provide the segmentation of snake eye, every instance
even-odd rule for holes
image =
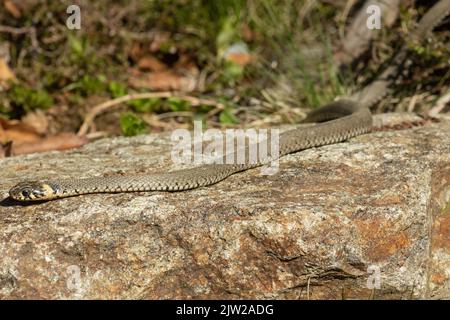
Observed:
[[[30,194],[31,193],[27,190],[23,190],[21,193],[21,195],[25,198],[29,198]]]

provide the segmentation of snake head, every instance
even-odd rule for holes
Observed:
[[[22,182],[16,185],[10,189],[9,194],[12,199],[20,201],[31,201],[46,200],[52,198],[55,192],[54,188],[50,185],[44,182],[40,181],[28,181],[26,182]]]

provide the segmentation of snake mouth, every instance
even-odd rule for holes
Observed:
[[[37,181],[33,181],[29,182],[23,182],[18,184],[9,190],[9,194],[12,199],[20,201],[33,201],[44,200],[52,198],[55,192],[55,191],[49,184]]]

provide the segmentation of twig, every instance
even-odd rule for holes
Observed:
[[[351,10],[354,6],[356,4],[356,0],[347,0],[344,9],[342,13],[339,17],[338,20],[342,23],[340,28],[339,29],[339,33],[341,41],[345,38],[345,27],[348,16]]]
[[[96,131],[98,132],[93,132],[85,135],[88,140],[95,140],[100,138],[104,138],[108,136],[108,132],[102,131]]]
[[[413,95],[408,105],[407,111],[409,112],[413,112],[415,106],[418,98],[421,96],[416,94],[414,95]]]
[[[317,1],[315,0],[307,0],[300,9],[298,16],[299,22],[300,20],[300,24],[303,28],[305,17],[307,17],[317,4]]]
[[[174,97],[179,98],[183,100],[189,101],[193,105],[211,105],[223,110],[224,106],[222,103],[209,99],[205,99],[165,91],[167,92],[162,92],[140,93],[130,94],[114,99],[104,102],[93,107],[87,114],[77,134],[81,136],[86,135],[94,120],[96,116],[102,113],[110,108],[131,100],[147,99],[152,98],[169,98]]]
[[[9,26],[1,25],[0,26],[0,32],[8,33],[16,35],[25,34],[29,34],[30,36],[32,47],[38,50],[40,48],[39,47],[36,35],[36,28],[32,27],[22,27],[18,28]]]
[[[192,112],[188,111],[185,111],[181,112],[168,112],[157,115],[157,118],[161,120],[162,119],[166,118],[179,117],[191,117],[195,114]]]
[[[436,104],[433,108],[432,107],[428,113],[428,115],[432,117],[435,116],[441,112],[450,101],[450,91],[447,92],[447,93],[440,97],[436,103]]]
[[[30,31],[30,27],[22,27],[18,28],[9,26],[1,25],[0,26],[0,32],[8,33],[13,34],[17,34],[15,35],[29,33]]]
[[[186,130],[189,126],[185,124],[181,125],[179,124],[175,124],[172,122],[166,122],[159,119],[157,115],[148,113],[142,115],[142,119],[152,128],[152,132],[155,129],[170,130],[174,129],[174,125],[178,128],[186,128]]]

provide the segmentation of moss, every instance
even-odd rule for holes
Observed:
[[[54,103],[52,96],[46,91],[41,89],[35,89],[31,88],[21,85],[15,85],[8,91],[8,97],[12,105],[16,108],[20,109],[20,111],[25,112],[38,109],[46,109],[53,105]]]
[[[143,99],[133,100],[126,103],[136,112],[143,113],[147,113],[155,111],[155,108],[161,104],[161,100],[157,98],[152,98],[154,99]]]
[[[125,136],[134,136],[140,134],[142,134],[148,132],[148,129],[146,123],[140,118],[135,114],[131,112],[125,112],[127,113],[123,113],[120,117],[120,125],[122,132]]]

